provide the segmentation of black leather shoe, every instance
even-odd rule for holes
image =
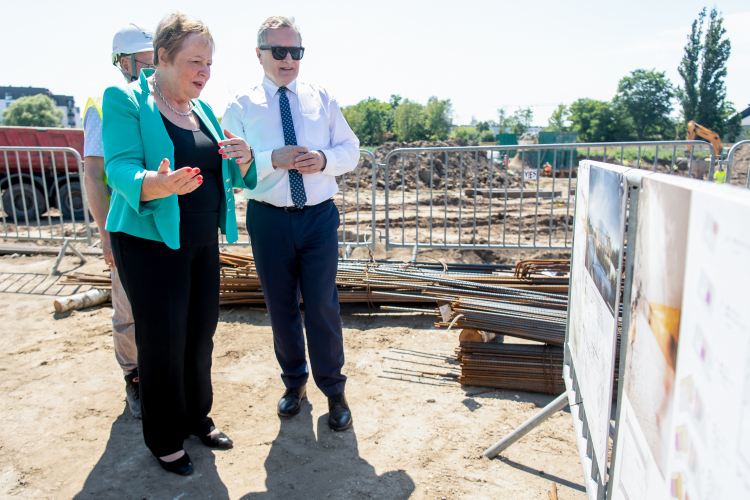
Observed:
[[[231,449],[233,446],[233,441],[226,435],[222,431],[217,434],[213,435],[204,435],[198,436],[204,445],[211,448],[222,449]],[[214,425],[209,432],[213,432],[215,429]]]
[[[193,473],[193,465],[186,451],[181,458],[170,462],[166,462],[157,457],[157,459],[162,468],[169,472],[175,473],[179,475],[185,476],[189,475]]]
[[[282,397],[279,401],[277,411],[278,415],[284,417],[291,417],[300,412],[302,400],[306,399],[306,385],[295,388],[288,388]]]
[[[329,418],[328,422],[331,429],[335,431],[342,431],[351,427],[353,420],[344,392],[328,397],[329,414]]]

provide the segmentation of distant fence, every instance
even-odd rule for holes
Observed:
[[[90,245],[92,241],[91,219],[83,185],[83,162],[78,152],[73,148],[29,147],[14,147],[0,146],[0,221],[2,225],[1,239],[84,242]]]
[[[702,141],[663,141],[653,142],[591,143],[419,148],[396,149],[388,153],[380,167],[384,173],[384,221],[373,226],[382,229],[388,247],[408,247],[486,249],[515,248],[571,249],[577,165],[580,159],[596,159],[683,176],[711,179],[718,160],[712,145]]]
[[[724,159],[719,158],[711,145],[703,141],[663,141],[653,142],[593,143],[415,148],[398,148],[378,157],[368,150],[362,150],[357,168],[337,178],[340,190],[333,199],[341,214],[339,245],[348,249],[360,246],[373,248],[380,242],[387,248],[402,247],[484,249],[523,248],[566,250],[571,248],[577,170],[580,159],[591,159],[681,176],[711,180],[718,165],[726,166],[729,184],[738,147],[750,141],[737,142]],[[92,225],[84,190],[82,161],[78,153],[70,148],[0,147],[0,186],[2,206],[2,237],[23,240],[65,240],[90,242],[96,227]],[[239,239],[234,245],[246,245],[250,243],[243,213],[245,204],[237,204]],[[750,188],[750,178],[740,177],[741,184]]]

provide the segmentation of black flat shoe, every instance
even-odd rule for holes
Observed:
[[[204,445],[211,448],[224,449],[231,449],[233,446],[233,441],[226,435],[222,431],[217,434],[213,435],[206,435],[198,436]],[[216,428],[212,426],[209,432],[213,432]]]
[[[300,412],[302,400],[306,399],[306,384],[300,387],[287,389],[278,404],[277,411],[278,415],[284,417],[291,417]]]
[[[193,465],[187,453],[184,453],[184,455],[178,459],[170,462],[166,462],[157,457],[157,460],[164,470],[180,475],[185,476],[189,475],[193,473]]]
[[[353,421],[351,413],[343,391],[341,393],[328,397],[329,415],[328,423],[330,428],[335,431],[342,431],[351,427]]]

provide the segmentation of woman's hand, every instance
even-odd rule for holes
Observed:
[[[176,171],[171,171],[169,159],[164,158],[160,164],[156,172],[151,171],[146,173],[141,189],[140,201],[144,202],[167,197],[173,194],[182,195],[192,192],[200,186],[203,182],[203,178],[200,174],[200,169],[188,167],[184,167]]]
[[[254,158],[253,150],[245,140],[224,129],[224,134],[228,138],[218,143],[220,147],[219,153],[225,159],[234,158],[240,168],[243,178]]]

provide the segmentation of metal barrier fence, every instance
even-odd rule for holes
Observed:
[[[73,148],[29,147],[14,147],[0,146],[0,210],[2,226],[1,239],[84,242],[90,245],[92,241],[91,221],[83,184],[83,162],[78,152]]]
[[[386,248],[401,247],[489,249],[511,248],[570,249],[572,242],[572,222],[577,166],[580,159],[595,159],[684,176],[711,179],[716,165],[727,167],[727,182],[731,182],[738,147],[750,141],[735,144],[724,159],[719,159],[709,143],[701,141],[595,143],[415,148],[399,148],[382,155],[363,149],[357,168],[337,179],[340,188],[334,199],[341,213],[339,245],[348,248],[360,246],[374,247],[380,241]],[[83,185],[82,160],[75,150],[67,148],[0,147],[0,183],[3,232],[1,237],[23,240],[66,240],[91,242],[93,232]],[[232,245],[249,245],[249,237],[245,223],[244,204],[237,204],[240,240]],[[741,184],[750,187],[750,180]],[[746,181],[741,176],[734,181]]]
[[[718,159],[712,145],[702,141],[663,141],[659,142],[635,142],[416,148],[396,149],[388,153],[380,167],[384,170],[384,223],[373,217],[373,227],[384,230],[387,248],[396,247],[463,248],[470,249],[521,248],[570,249],[572,242],[572,222],[578,159],[594,159],[638,167],[679,175],[711,179]]]

